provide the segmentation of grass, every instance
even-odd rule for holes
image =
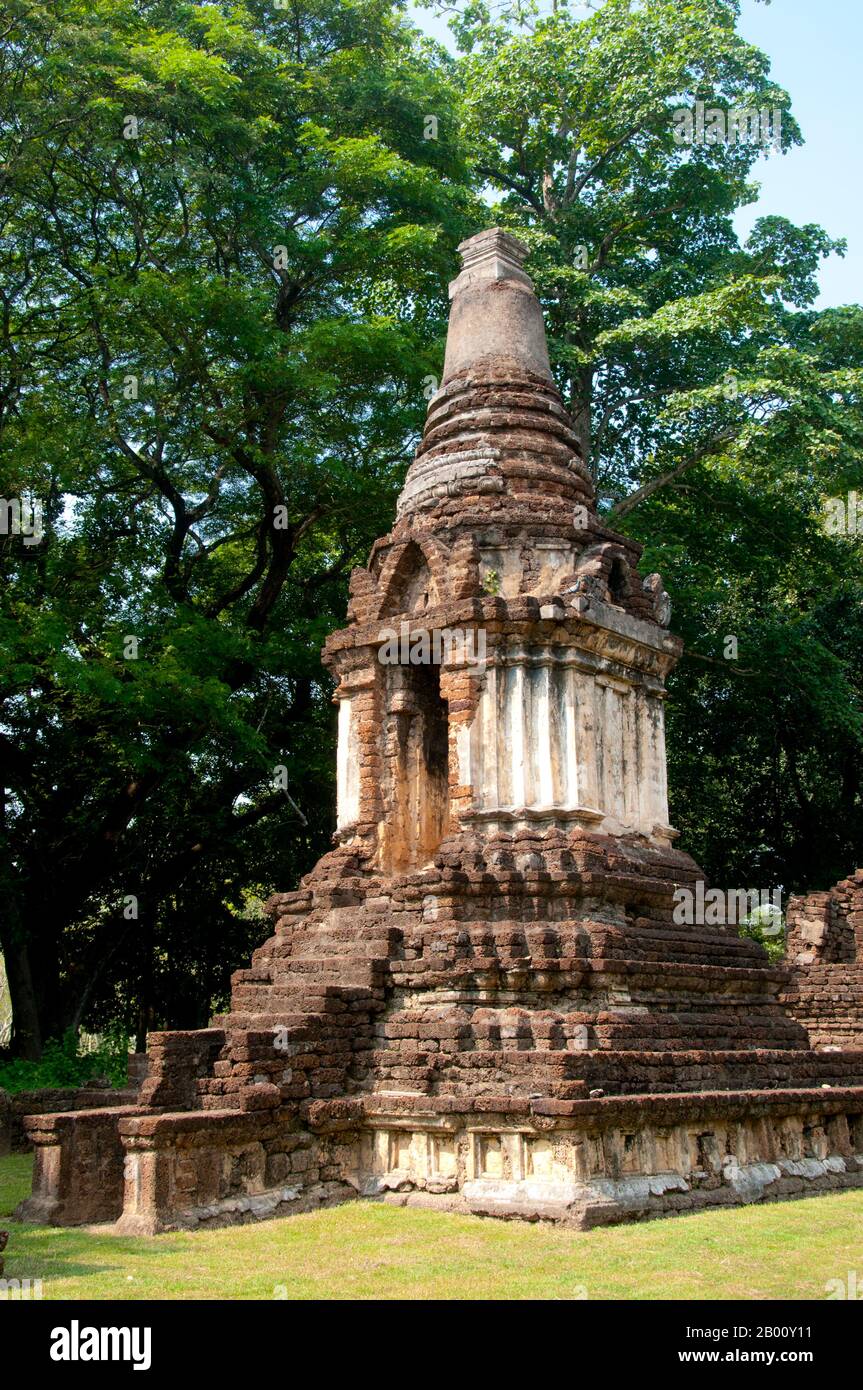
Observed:
[[[587,1296],[593,1299],[825,1299],[825,1281],[863,1270],[863,1191],[735,1209],[580,1233],[542,1225],[503,1222],[364,1202],[253,1225],[147,1238],[117,1238],[105,1228],[46,1228],[3,1221],[10,1231],[5,1277],[42,1278],[45,1299],[272,1299],[281,1285],[290,1299],[572,1299]],[[30,1157],[0,1158],[0,1221],[29,1190]]]

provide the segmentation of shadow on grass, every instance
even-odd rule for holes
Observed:
[[[10,1217],[16,1206],[31,1194],[33,1157],[30,1153],[20,1154],[4,1155],[0,1161],[0,1222]]]
[[[5,1278],[42,1279],[48,1297],[52,1281],[86,1280],[85,1288],[76,1291],[75,1297],[124,1297],[123,1281],[135,1284],[138,1278],[148,1286],[148,1296],[160,1297],[153,1285],[161,1277],[170,1278],[174,1270],[195,1254],[193,1238],[174,1235],[169,1245],[159,1238],[122,1238],[92,1227],[70,1228],[45,1227],[8,1221],[9,1241],[6,1251]],[[129,1269],[137,1269],[138,1276],[127,1274]],[[112,1285],[110,1293],[105,1290],[106,1280]],[[135,1297],[131,1287],[127,1296]],[[91,1281],[99,1287],[87,1287]]]

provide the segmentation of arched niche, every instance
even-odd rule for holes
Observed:
[[[383,792],[387,811],[382,824],[382,862],[386,871],[402,871],[430,863],[446,831],[449,819],[449,745],[448,706],[440,687],[440,667],[436,664],[386,667],[387,708],[384,755]]]
[[[379,618],[401,615],[417,614],[437,606],[440,597],[438,584],[423,550],[416,542],[412,541],[405,545],[395,560],[389,573],[386,566],[381,577],[384,593],[379,612]]]

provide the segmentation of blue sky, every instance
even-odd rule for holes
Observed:
[[[758,203],[741,211],[737,221],[741,236],[746,234],[757,216],[768,214],[784,215],[797,224],[818,223],[832,236],[846,238],[848,245],[845,257],[832,256],[821,265],[819,306],[863,302],[863,190],[861,99],[863,95],[863,0],[775,0],[769,5],[743,0],[740,32],[770,56],[773,78],[790,93],[793,110],[806,143],[785,155],[762,159],[753,173],[762,183]],[[429,11],[415,10],[412,15],[421,28],[441,39],[449,38],[444,21],[434,19]]]
[[[741,232],[747,231],[756,217],[766,212],[786,216],[796,223],[817,222],[831,235],[845,237],[849,245],[844,259],[834,255],[822,264],[819,307],[863,301],[863,206],[860,114],[863,83],[863,0],[775,0],[768,6],[744,0],[739,31],[771,57],[773,78],[788,91],[806,144],[783,157],[763,160],[757,168],[762,190],[757,206],[743,210],[738,219]]]

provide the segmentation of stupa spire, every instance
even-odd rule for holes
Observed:
[[[551,374],[542,310],[531,280],[522,267],[529,250],[519,239],[497,227],[467,239],[459,246],[463,269],[450,286],[451,307],[442,384],[430,403],[422,442],[408,473],[398,506],[399,517],[443,506],[451,510],[454,498],[471,527],[481,523],[474,513],[478,504],[487,514],[489,503],[497,497],[495,511],[537,507],[550,518],[575,505],[593,510],[593,486],[567,411]]]
[[[531,279],[521,268],[529,250],[520,240],[498,227],[468,238],[459,247],[463,269],[449,287],[451,306],[443,381],[490,362],[499,370],[505,364],[515,375],[524,372],[552,381],[542,313]]]

